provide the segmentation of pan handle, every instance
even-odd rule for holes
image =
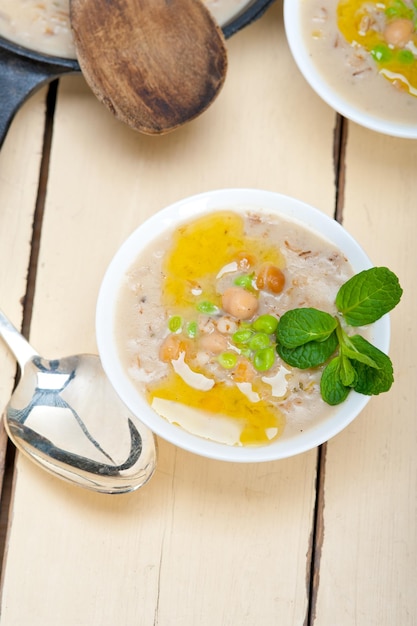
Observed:
[[[5,40],[0,37],[0,149],[3,144],[12,121],[19,108],[37,89],[64,74],[79,71],[78,63],[73,60],[48,58],[24,49],[19,50],[17,46],[5,44]]]

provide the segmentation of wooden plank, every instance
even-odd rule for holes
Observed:
[[[159,465],[154,479],[138,493],[115,498],[82,491],[61,482],[19,458],[13,513],[3,590],[1,625],[15,626],[29,622],[33,626],[88,624],[95,626],[122,624],[206,625],[219,624],[302,624],[306,615],[308,595],[308,555],[314,505],[316,450],[282,462],[242,466],[206,460],[192,455],[161,441]],[[56,120],[31,340],[48,357],[95,350],[94,321],[96,295],[105,267],[123,239],[148,216],[165,205],[187,195],[212,188],[238,186],[267,188],[300,197],[332,215],[334,200],[332,149],[334,115],[309,89],[294,67],[283,33],[280,2],[258,22],[229,41],[229,74],[222,94],[206,114],[175,133],[161,138],[139,136],[117,122],[99,105],[79,77],[66,77],[61,83]],[[305,114],[305,101],[309,102],[309,115]]]
[[[31,249],[32,225],[38,187],[40,162],[42,151],[46,91],[42,90],[22,108],[11,127],[0,154],[0,281],[2,296],[1,307],[19,329],[22,320],[27,274]],[[16,374],[16,361],[4,344],[0,342],[1,377],[0,382],[0,415],[9,400]],[[0,481],[3,476],[7,438],[1,424],[0,435]]]
[[[394,364],[395,382],[389,393],[372,399],[365,410],[349,428],[328,444],[326,468],[324,506],[324,539],[315,623],[366,626],[415,625],[417,618],[416,573],[416,556],[417,542],[415,516],[417,502],[416,417],[415,352],[416,346],[415,321],[416,309],[415,290],[417,214],[415,208],[417,155],[415,142],[382,136],[351,124],[348,133],[344,219],[345,226],[366,249],[375,264],[388,266],[399,276],[404,292],[402,301],[392,314],[391,355]]]
[[[44,88],[22,107],[11,127],[0,154],[0,270],[1,300],[0,306],[18,328],[21,327],[29,261],[31,250],[32,228],[38,189],[39,171],[41,159],[45,113],[45,99],[46,91]],[[0,517],[0,557],[3,561],[3,553],[6,542],[8,515],[12,488],[12,466],[13,458],[7,460],[8,439],[1,418],[0,423],[0,492],[1,496]],[[0,342],[0,414],[1,416],[13,390],[16,373],[16,361],[4,343]]]

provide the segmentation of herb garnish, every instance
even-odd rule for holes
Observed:
[[[328,404],[335,405],[345,401],[351,389],[366,395],[375,395],[389,390],[393,382],[393,368],[390,358],[360,335],[350,335],[341,324],[357,327],[373,323],[394,308],[400,300],[403,292],[396,275],[386,267],[375,267],[358,273],[341,286],[334,301],[340,314],[334,316],[314,308],[300,308],[287,311],[280,319],[276,332],[278,353],[283,360],[290,365],[302,369],[317,367],[328,362],[323,371],[320,384],[321,395]]]

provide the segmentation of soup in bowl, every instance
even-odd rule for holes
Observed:
[[[45,0],[41,2],[37,0],[0,0],[0,36],[24,47],[45,54],[64,58],[75,59],[76,55],[70,24],[70,0]],[[244,26],[260,15],[272,0],[202,0],[218,23],[224,30],[227,37]]]
[[[324,101],[345,117],[365,127],[389,135],[407,138],[417,138],[417,8],[414,0],[388,0],[381,2],[374,0],[284,0],[284,17],[286,34],[292,54],[301,72],[309,84]]]
[[[118,250],[106,271],[98,297],[96,323],[98,346],[104,369],[118,394],[133,413],[159,436],[182,448],[201,455],[226,461],[255,462],[284,458],[315,447],[338,433],[357,416],[369,400],[369,396],[351,391],[343,402],[335,406],[322,397],[321,382],[324,364],[297,367],[277,340],[285,312],[297,309],[303,312],[321,311],[329,321],[337,318],[336,296],[342,285],[356,274],[371,267],[370,260],[358,244],[338,223],[321,212],[295,199],[276,193],[251,189],[227,189],[208,192],[182,200],[158,212],[139,226]],[[389,317],[385,316],[361,331],[379,350],[387,352],[389,337]],[[329,355],[337,348],[331,345]]]

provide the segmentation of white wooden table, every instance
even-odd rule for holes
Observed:
[[[287,460],[246,466],[201,459],[160,440],[158,470],[148,485],[131,495],[107,496],[80,490],[42,471],[20,455],[7,457],[0,523],[7,532],[3,546],[0,626],[415,626],[417,622],[417,421],[416,392],[417,142],[382,136],[341,119],[310,90],[291,58],[283,30],[282,1],[278,0],[260,20],[228,40],[229,70],[226,85],[216,102],[203,116],[166,137],[145,137],[116,122],[94,97],[79,74],[59,81],[55,110],[45,115],[46,87],[30,99],[16,116],[0,154],[0,306],[18,327],[22,326],[39,353],[50,358],[82,352],[96,352],[94,321],[96,299],[103,272],[120,243],[143,220],[166,205],[190,194],[219,187],[259,187],[295,196],[340,219],[377,265],[387,265],[399,276],[405,295],[393,314],[391,351],[396,379],[391,392],[372,399],[364,412],[342,433],[318,449]],[[0,408],[5,407],[13,387],[17,366],[6,348],[0,343]],[[45,122],[52,131],[51,151],[44,141]]]

